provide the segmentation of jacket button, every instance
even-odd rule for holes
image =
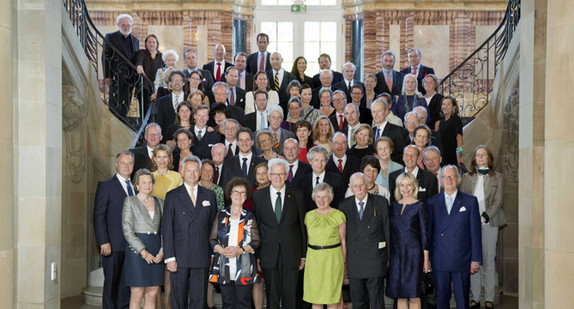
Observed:
[[[444,236],[442,232],[441,235],[442,236]]]

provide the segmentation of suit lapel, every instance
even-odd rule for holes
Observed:
[[[120,194],[124,199],[128,196],[122,184],[116,175],[113,176],[114,181],[116,184],[116,189],[118,190],[118,194]]]
[[[293,198],[291,194],[291,190],[287,187],[286,186],[284,201],[282,206],[281,217],[280,221],[283,221],[285,217],[286,213],[286,210],[289,206],[290,208],[293,201]]]
[[[278,223],[273,209],[273,206],[270,195],[270,188],[269,186],[264,189],[265,191],[264,197],[264,205],[269,205],[269,207],[265,207],[265,212],[267,212],[267,216],[268,216],[273,219],[271,221],[277,223],[275,224],[279,225],[279,221]],[[283,213],[282,216],[283,218]]]

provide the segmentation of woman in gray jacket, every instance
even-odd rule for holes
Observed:
[[[122,225],[124,236],[127,242],[124,266],[126,286],[131,288],[130,308],[141,308],[141,300],[145,297],[144,309],[155,309],[155,300],[160,288],[164,284],[163,250],[160,225],[162,220],[163,200],[150,195],[152,191],[154,182],[153,174],[148,169],[140,169],[135,173],[134,183],[138,192],[135,196],[127,197],[124,202],[122,214]]]

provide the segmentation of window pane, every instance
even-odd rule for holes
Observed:
[[[278,31],[277,37],[278,37],[277,41],[293,41],[293,23],[291,22],[279,22],[277,23]]]
[[[276,22],[261,22],[261,32],[264,33],[268,34],[270,43],[271,42],[273,42],[277,41],[276,38]]]
[[[278,0],[277,3],[279,5],[291,5],[293,4],[293,0]]]
[[[286,61],[287,62],[291,62],[292,64],[293,58],[293,43],[291,42],[279,42],[278,45],[277,52],[278,50],[281,54],[285,64]]]
[[[321,22],[321,41],[330,41],[335,42],[336,40],[337,31],[336,22]]]
[[[335,0],[320,0],[322,6],[323,5],[336,5],[337,1]]]

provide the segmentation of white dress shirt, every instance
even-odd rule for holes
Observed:
[[[153,153],[154,149],[146,145],[147,150],[148,154],[148,157],[151,159],[153,157]]]
[[[239,152],[239,156],[238,154],[240,167],[241,169],[243,164],[243,159],[246,158],[247,158],[246,165],[247,163],[247,172],[249,172],[249,168],[253,154],[254,153],[249,153],[249,154],[245,156]]]
[[[119,173],[116,173],[116,176],[120,182],[127,196],[129,196],[128,190],[126,182],[127,179],[129,183],[132,190],[132,192],[135,196],[135,191],[133,185],[132,185],[130,180],[128,179],[123,178]]]
[[[177,112],[177,105],[185,100],[184,93],[183,91],[178,95],[172,93],[172,104],[175,112],[176,110]]]
[[[347,156],[345,153],[343,157],[340,157],[342,158],[337,157],[333,152],[332,156],[335,166],[338,167],[339,161],[340,158],[342,160],[342,168],[344,169],[347,160]]]
[[[359,202],[363,202],[364,203],[363,208],[363,212],[366,208],[368,198],[368,194],[366,194],[363,200],[358,200],[355,196],[355,202],[357,210],[357,213],[360,213],[360,207]]]
[[[261,111],[257,110],[256,113],[256,128],[258,132],[261,129],[264,129],[268,127],[268,118],[267,111]],[[262,128],[261,128],[260,123],[261,125],[261,117],[263,117],[264,122],[266,125],[266,127]]]
[[[269,186],[270,190],[270,195],[272,207],[273,212],[275,212],[276,202],[277,196],[277,192],[280,192],[281,194],[282,207],[284,207],[285,203],[285,191],[286,186],[284,185],[280,190],[276,190],[272,185]]]
[[[418,174],[419,168],[420,167],[416,166],[415,167],[411,173],[415,178],[416,178]],[[405,167],[404,171],[408,173],[408,171],[406,167]]]
[[[237,140],[232,141],[234,142],[230,142],[226,140],[225,139],[226,153],[227,153],[231,143],[231,147],[233,155],[234,155],[238,154],[236,152],[237,144]]]
[[[295,176],[298,169],[299,161],[300,160],[296,160],[296,161],[292,163],[288,163],[290,168],[291,164],[293,167],[291,168],[293,176],[293,177]],[[287,173],[289,170],[288,168]]]
[[[319,176],[319,180],[318,182],[321,183],[324,181],[325,173],[325,171],[323,171],[320,175],[316,175],[314,171],[312,174],[312,178],[313,176],[312,183],[313,188],[315,188],[317,183],[317,176],[318,178]]]
[[[208,127],[199,128],[196,124],[194,127],[194,132],[196,136],[199,136],[199,131],[201,131],[201,136],[204,137],[207,132],[206,128]]]

